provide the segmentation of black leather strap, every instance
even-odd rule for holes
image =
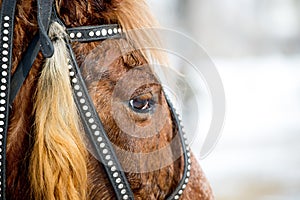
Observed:
[[[12,76],[10,88],[11,91],[9,101],[9,105],[12,106],[12,104],[16,96],[24,82],[27,77],[34,62],[40,49],[39,34],[36,34],[33,39],[30,43],[26,51],[13,76]]]
[[[94,41],[107,39],[118,38],[122,37],[122,30],[118,24],[106,24],[108,25],[90,26],[84,26],[72,28],[68,28],[67,31],[71,41],[85,42],[89,42]]]
[[[16,0],[3,0],[2,5],[0,17],[0,78],[0,171],[1,169],[0,176],[0,199],[5,200],[6,178],[6,140],[8,128],[9,110],[10,83],[10,76],[11,72],[12,60],[13,33],[14,27],[14,16],[15,10]]]
[[[189,180],[190,174],[191,165],[190,152],[185,132],[183,131],[183,127],[179,118],[179,115],[176,111],[170,100],[166,94],[165,95],[171,114],[172,114],[173,124],[174,125],[177,127],[179,136],[180,137],[181,147],[183,152],[184,164],[184,171],[181,179],[177,187],[173,193],[166,199],[168,200],[179,199],[183,192],[183,191],[186,187]]]
[[[41,50],[44,56],[44,57],[48,58],[52,56],[54,52],[54,48],[50,38],[48,36],[48,30],[50,22],[52,9],[53,1],[54,0],[39,0],[37,1],[38,5],[38,17],[37,17],[39,28],[40,40],[41,46]]]
[[[134,199],[134,197],[124,172],[118,160],[111,143],[107,136],[103,126],[85,85],[84,81],[82,77],[78,66],[76,62],[75,57],[70,44],[67,44],[69,51],[71,59],[69,65],[71,82],[74,93],[74,99],[81,117],[82,121],[85,131],[88,136],[93,147],[106,172],[115,192],[117,199]]]

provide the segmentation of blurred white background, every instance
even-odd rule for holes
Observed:
[[[200,162],[212,186],[217,200],[295,200],[300,199],[300,48],[300,0],[294,0],[165,0],[148,0],[149,4],[162,26],[183,32],[193,38],[206,49],[208,54],[214,62],[221,76],[225,90],[227,108],[225,125],[221,138],[213,152]],[[201,147],[194,144],[195,153],[200,153]]]

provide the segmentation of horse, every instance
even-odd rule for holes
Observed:
[[[96,199],[129,199],[130,195],[117,196],[115,190],[122,189],[126,184],[112,185],[104,164],[100,162],[95,152],[89,147],[91,142],[85,134],[85,127],[79,115],[80,110],[76,106],[72,84],[70,74],[77,74],[69,66],[71,62],[66,43],[76,37],[80,38],[81,34],[75,33],[67,34],[65,29],[117,24],[118,26],[100,33],[104,35],[119,34],[123,36],[97,41],[76,41],[69,43],[87,88],[88,93],[109,140],[113,145],[116,156],[124,169],[124,173],[133,195],[134,199],[167,199],[176,189],[179,184],[183,185],[172,199],[193,199],[210,200],[214,198],[209,183],[192,152],[188,160],[183,155],[184,150],[176,136],[180,132],[168,100],[158,79],[149,65],[152,57],[163,62],[164,57],[155,52],[148,53],[134,47],[143,42],[151,44],[156,40],[156,36],[145,31],[140,34],[130,33],[130,30],[157,26],[144,0],[53,0],[53,7],[60,22],[50,22],[47,32],[55,52],[47,58],[41,51],[33,61],[32,67],[10,106],[7,135],[5,171],[6,169],[5,191],[6,199],[23,200],[21,199],[73,200]],[[18,68],[31,42],[40,31],[41,24],[38,17],[40,5],[38,0],[19,0],[16,4],[14,20],[11,75],[17,74]],[[166,153],[149,158],[147,154],[167,148]],[[137,137],[146,131],[142,128],[151,126],[148,136]],[[168,149],[169,143],[175,139],[173,147]],[[172,163],[164,163],[168,158],[172,159]],[[182,180],[183,176],[189,176],[188,181]],[[186,163],[191,163],[186,173]],[[119,176],[115,171],[110,177]],[[142,80],[146,82],[137,85]],[[96,35],[96,31],[89,34]],[[131,130],[135,134],[128,134]],[[108,155],[103,159],[111,157]]]

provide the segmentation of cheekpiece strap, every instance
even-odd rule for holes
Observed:
[[[107,135],[103,126],[93,103],[90,97],[84,81],[81,75],[80,70],[75,59],[75,56],[69,43],[67,45],[70,55],[70,59],[69,66],[71,83],[74,95],[74,99],[78,109],[86,134],[90,140],[92,146],[96,153],[97,157],[102,164],[110,181],[116,195],[117,199],[129,200],[133,200],[134,198],[133,194],[124,172],[119,162],[113,147]]]
[[[9,106],[10,86],[12,59],[12,54],[14,22],[14,16],[15,12],[16,0],[3,0],[2,5],[0,17],[0,79],[1,80],[0,85],[0,200],[6,200],[5,194],[6,184],[6,142],[8,126],[9,112]]]

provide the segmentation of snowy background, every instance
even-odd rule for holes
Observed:
[[[211,154],[200,162],[212,186],[217,200],[295,200],[300,199],[300,0],[172,0],[148,0],[150,6],[163,27],[170,28],[185,33],[193,38],[204,47],[216,66],[223,82],[226,98],[226,119],[222,135],[216,147]],[[194,152],[199,153],[201,147],[194,146]]]

